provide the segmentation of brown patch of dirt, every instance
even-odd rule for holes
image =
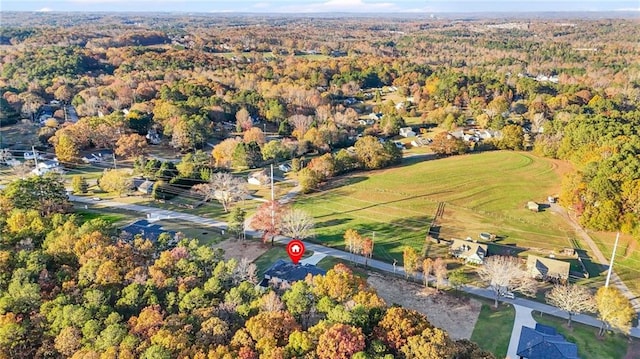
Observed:
[[[640,339],[634,338],[632,339],[631,339],[628,346],[628,350],[624,359],[635,359],[640,358]]]
[[[259,242],[247,240],[243,241],[235,239],[228,239],[213,246],[213,248],[220,248],[224,250],[226,259],[234,258],[239,260],[245,258],[252,262],[267,251],[269,249],[265,245]]]
[[[473,299],[457,298],[442,292],[438,293],[434,288],[425,288],[416,284],[410,283],[398,278],[384,277],[376,273],[369,273],[368,282],[389,305],[395,303],[420,312],[426,315],[429,321],[435,326],[445,330],[454,339],[470,339],[481,308],[481,303]]]

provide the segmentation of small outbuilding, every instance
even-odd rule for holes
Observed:
[[[257,171],[252,173],[248,176],[248,180],[247,180],[249,184],[262,186],[267,185],[270,183],[270,176],[268,175],[266,170],[260,170],[262,171]]]
[[[533,201],[529,201],[528,203],[527,201],[527,209],[528,209],[535,212],[539,212],[540,210],[540,205],[537,203]]]
[[[149,195],[150,194],[153,192],[153,187],[155,183],[154,181],[146,180],[145,181],[138,185],[137,187],[137,191],[141,193]]]

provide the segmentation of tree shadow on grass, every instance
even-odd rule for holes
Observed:
[[[353,220],[350,218],[340,218],[338,219],[334,219],[316,223],[315,226],[316,230],[318,228],[329,227],[338,226],[349,222]]]
[[[414,196],[410,196],[403,198],[395,200],[384,202],[375,203],[364,206],[354,209],[347,210],[338,212],[334,212],[321,216],[315,218],[319,218],[337,215],[346,214],[350,213],[357,212],[373,208],[412,200],[416,199],[428,197],[433,195],[433,193],[428,193],[426,194],[418,195]]]
[[[519,247],[515,244],[508,244],[488,243],[488,255],[514,256],[516,256],[523,252],[528,250],[529,248]]]

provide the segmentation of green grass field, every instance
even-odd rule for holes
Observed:
[[[560,180],[553,162],[523,152],[490,152],[425,161],[410,159],[398,167],[372,172],[361,172],[350,176],[334,179],[330,184],[331,188],[300,198],[297,203],[298,207],[312,214],[316,221],[316,241],[329,246],[343,247],[343,234],[347,228],[357,229],[363,236],[375,236],[374,256],[385,261],[401,260],[403,246],[410,245],[422,251],[428,228],[439,202],[446,202],[443,218],[439,219],[441,238],[478,238],[479,232],[491,232],[501,238],[498,243],[505,245],[517,245],[540,249],[559,250],[569,245],[574,234],[563,219],[549,211],[534,213],[524,208],[527,201],[544,201],[548,195],[557,191]]]
[[[616,258],[614,264],[614,271],[624,282],[628,288],[638,295],[640,292],[640,280],[637,279],[640,277],[640,252],[638,249],[638,241],[627,235],[621,235],[618,247],[616,251]],[[592,238],[603,254],[607,259],[611,257],[615,240],[615,234],[604,232],[589,232],[590,237]],[[592,284],[604,284],[605,275],[599,277],[600,281]],[[601,270],[607,270],[603,266]]]
[[[75,209],[74,212],[82,222],[89,221],[98,218],[100,218],[110,223],[115,225],[125,223],[128,219],[133,218],[128,214],[123,212],[113,211],[106,212],[100,211],[79,209]]]
[[[470,340],[478,344],[482,349],[490,351],[498,358],[505,358],[507,353],[515,317],[515,311],[512,305],[501,305],[499,309],[495,310],[489,302],[483,300],[481,311]]]
[[[617,359],[624,358],[627,351],[628,341],[622,334],[606,334],[602,337],[597,337],[598,328],[584,325],[577,323],[572,323],[572,328],[567,328],[567,320],[549,316],[543,316],[534,313],[533,318],[539,323],[553,327],[569,341],[576,344],[578,348],[578,355],[582,358],[613,359]]]

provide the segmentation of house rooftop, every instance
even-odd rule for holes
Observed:
[[[128,233],[133,237],[140,235],[144,238],[148,239],[153,242],[156,242],[162,233],[167,233],[173,237],[175,236],[175,232],[163,229],[160,225],[151,223],[147,220],[143,219],[134,222],[120,229],[122,230],[120,231]]]
[[[530,359],[579,359],[578,355],[577,346],[573,343],[567,342],[562,335],[556,333],[556,330],[552,327],[547,326],[537,323],[535,329],[523,326],[518,344],[517,355],[520,357]]]
[[[310,274],[314,276],[317,275],[325,275],[326,271],[314,265],[308,264],[294,264],[280,259],[273,264],[270,268],[266,270],[264,276],[267,281],[273,278],[276,278],[284,281],[291,282],[299,281],[305,279]],[[264,286],[263,283],[260,284]]]
[[[453,239],[450,250],[453,251],[459,251],[461,256],[467,256],[478,253],[483,255],[481,256],[485,256],[488,250],[488,245],[474,242],[473,241],[469,241],[457,239]]]
[[[540,275],[544,277],[551,277],[567,279],[570,271],[570,263],[567,262],[549,258],[541,257],[533,255],[529,255],[527,259],[527,267],[530,272],[535,275]]]

